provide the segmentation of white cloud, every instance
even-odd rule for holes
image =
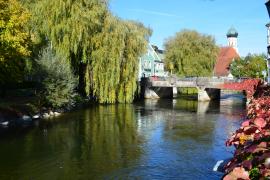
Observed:
[[[137,12],[141,13],[154,15],[168,17],[172,17],[181,18],[181,17],[174,14],[163,12],[159,11],[155,11],[142,9],[127,9],[130,11]]]

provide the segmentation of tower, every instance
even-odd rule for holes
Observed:
[[[228,46],[234,48],[238,54],[238,34],[237,30],[233,27],[232,27],[228,30],[227,34],[228,44]]]

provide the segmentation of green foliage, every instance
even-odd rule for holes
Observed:
[[[22,6],[18,1],[14,0],[0,0],[0,73],[0,85],[5,85],[18,82],[18,81],[22,81],[23,77],[25,63],[23,59],[30,55],[29,46],[30,40],[30,36],[26,29],[25,24],[29,21],[30,15]]]
[[[86,78],[86,82],[90,82],[86,85],[87,94],[91,94],[91,88],[95,97],[96,95],[101,103],[112,103],[119,102],[124,103],[133,101],[135,90],[136,92],[137,86],[136,81],[138,76],[139,58],[146,50],[147,42],[144,36],[150,34],[149,30],[145,28],[140,24],[128,21],[123,21],[112,16],[107,16],[105,20],[103,31],[95,37],[95,47],[98,47],[93,52],[91,57],[92,63],[87,66]],[[92,89],[90,86],[92,83]]]
[[[252,168],[254,169],[250,170],[249,175],[250,179],[255,180],[260,178],[261,177],[260,174],[260,170],[257,168]]]
[[[198,32],[194,31],[186,30],[182,30],[184,31],[179,32],[173,37],[167,40],[165,44],[165,63],[168,69],[172,70],[172,72],[177,74],[181,76],[212,76],[214,67],[217,57],[219,48],[216,46],[214,38],[211,36],[199,34]]]
[[[246,64],[245,59],[241,58],[239,58],[235,59],[231,64],[230,67],[230,71],[233,76],[238,78],[241,77],[245,77],[245,68]]]
[[[4,61],[0,61],[0,86],[5,86],[9,87],[12,86],[17,83],[23,81],[24,73],[24,60],[22,59],[11,59],[13,60]]]
[[[53,0],[44,0],[36,2],[33,6],[33,23],[38,27],[35,34],[39,35],[38,39],[42,39],[48,42],[55,51],[57,55],[66,59],[65,63],[69,64],[80,79],[79,88],[84,91],[87,96],[96,96],[100,103],[132,102],[136,88],[136,81],[138,73],[138,68],[139,58],[146,49],[147,43],[146,39],[150,35],[150,31],[141,24],[133,22],[124,21],[111,15],[107,7],[107,3],[100,0],[81,0],[75,1]]]
[[[38,1],[26,0],[19,0],[31,13],[31,20],[28,22],[30,16],[16,0],[0,0],[1,12],[1,43],[0,68],[1,72],[0,77],[0,82],[9,79],[19,79],[12,76],[20,72],[25,72],[27,79],[36,79],[34,70],[36,70],[46,78],[41,79],[45,89],[48,104],[58,107],[68,103],[71,98],[67,94],[73,92],[75,84],[73,74],[79,77],[79,85],[77,89],[83,94],[96,97],[100,103],[128,103],[133,101],[137,86],[136,80],[138,76],[139,58],[146,51],[147,40],[152,32],[140,23],[122,20],[112,15],[109,10],[107,0],[78,0],[74,1],[70,0],[42,0]],[[50,46],[52,52],[44,51],[40,61],[31,61],[38,57],[38,53],[46,46]],[[22,57],[30,56],[29,48],[32,51],[31,56],[22,61]],[[41,66],[45,70],[40,72]],[[19,74],[23,78],[23,74]],[[67,83],[68,87],[64,85]]]
[[[77,85],[77,78],[73,74],[69,66],[64,59],[54,54],[54,52],[50,48],[46,48],[48,49],[43,50],[39,60],[37,62],[39,66],[38,73],[42,82],[44,91],[42,93],[42,99],[44,99],[47,104],[54,108],[60,108],[64,106],[70,105],[73,101],[76,94],[75,89]]]
[[[232,64],[231,63],[230,70],[233,76],[238,77],[243,77],[260,78],[264,78],[264,73],[268,72],[267,71],[267,66],[266,62],[265,57],[264,55],[259,55],[253,54],[255,55],[250,54],[245,57],[246,58],[242,58],[236,59]]]
[[[33,20],[38,32],[40,36],[47,39],[56,51],[56,53],[62,56],[67,57],[67,60],[72,60],[75,65],[78,65],[81,61],[85,62],[88,60],[87,57],[91,52],[92,48],[92,39],[94,35],[102,30],[104,18],[107,12],[106,4],[98,0],[80,0],[76,1],[54,0],[55,1],[47,0],[43,0],[35,3],[33,7]],[[75,56],[73,58],[70,56]]]
[[[194,94],[198,94],[198,89],[196,88],[179,88],[178,91],[179,94],[185,94],[189,95],[192,94],[190,95]]]

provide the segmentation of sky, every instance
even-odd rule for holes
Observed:
[[[110,4],[110,8],[113,14],[123,19],[140,21],[147,27],[149,27],[154,31],[149,43],[159,46],[162,50],[165,40],[174,36],[176,32],[186,29],[196,30],[201,33],[211,35],[215,37],[216,43],[220,46],[227,46],[227,39],[226,34],[230,27],[236,28],[239,34],[238,43],[239,52],[241,56],[245,56],[249,53],[266,53],[267,39],[267,31],[265,26],[270,20],[265,5],[266,0],[111,0]]]

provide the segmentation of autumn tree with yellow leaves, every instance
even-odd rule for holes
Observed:
[[[16,0],[0,0],[0,73],[0,85],[2,92],[6,87],[23,80],[23,75],[25,63],[24,58],[30,55],[29,47],[30,43],[30,36],[27,30],[26,24],[29,20],[30,16],[29,12]]]

